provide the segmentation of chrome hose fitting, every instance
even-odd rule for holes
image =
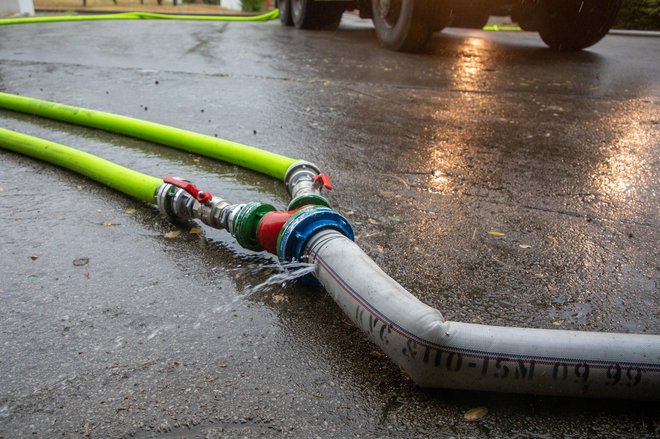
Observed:
[[[317,166],[312,163],[304,161],[299,161],[290,166],[285,175],[284,182],[292,199],[288,206],[288,210],[294,210],[306,205],[319,205],[329,207],[329,202],[321,194],[321,190],[324,188],[331,190],[332,186],[327,175],[322,173]]]
[[[160,211],[165,215],[175,221],[184,221],[193,218],[192,210],[196,199],[183,189],[168,183],[162,183],[158,188],[156,194],[156,202]]]
[[[162,183],[157,189],[155,198],[159,209],[163,214],[175,221],[183,221],[193,219],[198,219],[204,223],[214,228],[229,230],[229,217],[232,210],[235,207],[225,200],[217,197],[211,197],[208,201],[201,202],[186,189],[169,183]]]
[[[313,189],[313,178],[321,173],[320,169],[312,163],[304,161],[299,161],[290,166],[286,172],[284,182],[291,197],[295,198],[301,195],[312,193],[320,196],[320,189]]]
[[[229,214],[224,212],[231,206],[230,203],[223,199],[214,196],[208,203],[201,203],[195,200],[192,210],[193,217],[214,228],[221,229],[227,229],[226,222],[222,219]]]

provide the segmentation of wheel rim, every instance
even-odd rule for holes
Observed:
[[[401,11],[401,6],[402,0],[378,0],[377,5],[377,10],[376,12],[386,25],[391,28],[395,26],[399,19]]]
[[[305,0],[290,0],[291,15],[292,15],[294,21],[296,21],[302,16],[303,10],[303,1]]]
[[[278,3],[278,7],[280,11],[280,17],[279,15],[280,21],[284,24],[290,24],[290,0],[279,0]]]

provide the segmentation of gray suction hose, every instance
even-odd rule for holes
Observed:
[[[446,321],[438,310],[424,304],[386,274],[352,241],[336,231],[325,230],[309,239],[305,250],[308,260],[316,265],[316,277],[350,319],[421,387],[467,389],[523,393],[640,399],[660,399],[660,335],[648,335],[502,327]]]

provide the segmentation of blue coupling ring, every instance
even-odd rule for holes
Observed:
[[[278,257],[281,262],[301,261],[302,253],[309,238],[321,230],[333,229],[341,233],[351,240],[354,240],[354,232],[352,227],[345,218],[335,211],[327,207],[312,206],[302,209],[291,217],[285,224],[282,229],[278,238]],[[318,285],[318,281],[310,273],[301,279],[309,284]]]

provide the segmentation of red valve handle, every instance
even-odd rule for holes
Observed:
[[[317,185],[320,187],[324,187],[328,190],[332,190],[332,184],[331,184],[329,176],[325,173],[320,173],[322,174],[315,175],[312,179],[312,180],[316,186]]]
[[[207,204],[212,200],[213,196],[210,192],[200,191],[193,183],[169,176],[165,176],[163,180],[164,182],[184,190],[191,195],[198,201],[203,204]]]

